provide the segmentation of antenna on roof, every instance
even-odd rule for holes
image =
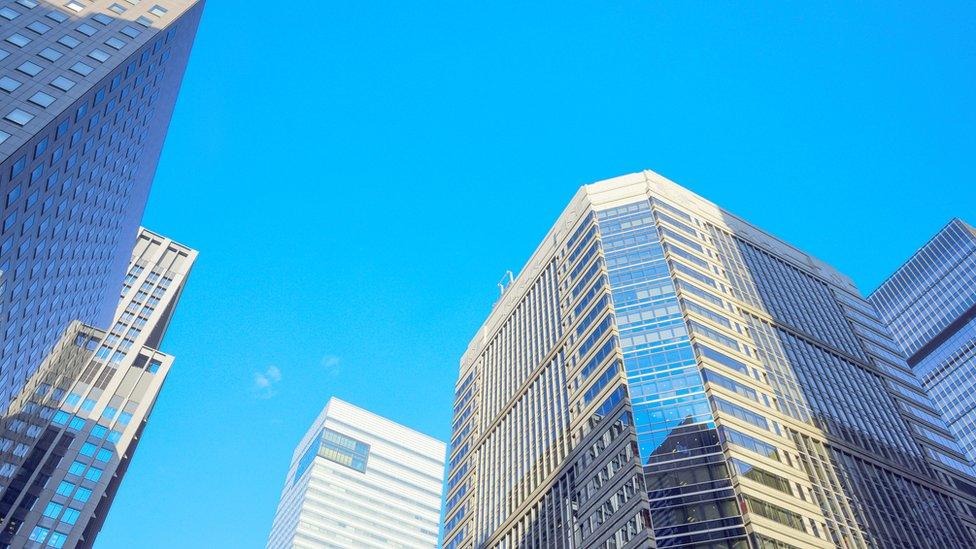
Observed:
[[[514,280],[514,277],[512,271],[508,270],[499,281],[497,285],[500,292],[500,297],[504,294],[507,288],[511,285]]]

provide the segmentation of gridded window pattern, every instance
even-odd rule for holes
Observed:
[[[85,50],[78,46],[86,38],[70,27],[67,19],[45,14],[61,12],[10,4],[21,15],[14,20],[17,25],[40,20],[52,28],[40,37],[41,26],[23,32],[37,37],[20,53],[31,56],[25,70],[34,72],[33,65],[43,69],[34,76],[10,71],[32,82],[15,91],[24,99],[20,108],[0,114],[17,116],[17,109],[33,116],[47,105],[56,118],[32,137],[21,129],[19,148],[11,149],[15,140],[0,144],[0,198],[2,229],[0,240],[0,354],[0,407],[9,404],[73,319],[93,324],[104,322],[115,306],[110,297],[121,264],[132,242],[169,114],[169,103],[183,69],[170,58],[184,60],[195,28],[183,18],[127,58],[117,57],[119,64],[98,83],[66,71],[58,75],[50,63],[70,67]],[[87,89],[78,100],[54,110],[63,91],[83,83]],[[7,126],[0,136],[16,133]],[[66,43],[79,48],[75,54]],[[38,93],[35,81],[45,90]]]
[[[976,382],[976,378],[973,374],[976,369],[976,317],[962,326],[917,364],[915,369],[951,431],[959,441],[970,462],[976,462]]]
[[[954,219],[870,295],[870,300],[877,308],[907,355],[913,356],[950,324],[971,309],[976,302],[976,229],[958,219]]]
[[[643,201],[598,212],[601,241],[607,249],[606,260],[640,456],[647,476],[657,477],[664,473],[694,475],[723,458],[705,388],[689,338],[688,332],[649,201]],[[677,545],[690,542],[707,531],[709,540],[744,541],[745,532],[737,503],[731,496],[731,481],[726,473],[704,488],[697,504],[675,497],[670,487],[658,490],[650,486],[651,520],[657,544]],[[670,225],[691,233],[695,231],[670,215],[657,212],[657,219],[665,218]],[[685,451],[702,456],[699,460],[687,461]]]
[[[741,239],[709,224],[709,229],[719,251],[722,262],[737,298],[767,313],[777,321],[795,330],[837,347],[841,350],[858,358],[866,358],[856,337],[851,333],[851,327],[827,284],[811,275]]]
[[[326,428],[323,431],[319,453],[322,457],[360,472],[365,472],[369,454],[369,445],[330,429]]]

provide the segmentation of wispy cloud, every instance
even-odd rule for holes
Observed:
[[[264,372],[255,372],[253,375],[252,393],[257,397],[263,399],[271,398],[277,394],[276,385],[281,381],[282,377],[280,369],[272,365],[267,368]]]
[[[333,355],[325,355],[321,360],[321,364],[328,375],[335,377],[341,372],[341,361],[340,357]]]

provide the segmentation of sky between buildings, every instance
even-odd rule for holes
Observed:
[[[649,167],[841,269],[867,293],[954,215],[976,222],[976,135],[976,7],[962,3],[849,5],[677,3],[339,2],[246,3],[210,0],[204,15],[144,221],[145,225],[201,251],[163,348],[177,360],[99,541],[98,547],[264,547],[293,448],[332,394],[447,441],[458,360],[497,296],[496,280],[519,269],[580,185]]]

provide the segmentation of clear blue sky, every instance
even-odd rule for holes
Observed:
[[[868,292],[953,215],[976,222],[976,105],[976,7],[962,3],[878,4],[633,2],[293,2],[283,6],[212,0],[206,9],[145,218],[146,225],[200,250],[200,256],[162,349],[178,357],[98,543],[99,548],[264,547],[293,447],[330,396],[335,395],[430,434],[447,440],[458,358],[488,312],[505,269],[518,270],[580,184],[651,168],[840,268]]]

